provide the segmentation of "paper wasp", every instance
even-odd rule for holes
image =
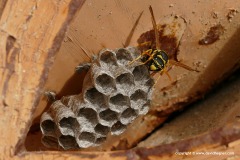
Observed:
[[[143,64],[147,65],[149,71],[153,71],[153,75],[156,73],[160,73],[160,75],[164,74],[165,73],[171,81],[171,78],[169,74],[168,73],[169,68],[174,65],[177,66],[184,68],[190,71],[194,71],[199,72],[198,70],[193,69],[190,67],[182,63],[175,60],[169,59],[169,58],[168,54],[164,51],[160,49],[159,35],[158,26],[157,26],[153,12],[153,10],[151,6],[149,6],[149,11],[150,9],[152,23],[154,31],[155,39],[156,43],[156,47],[155,48],[151,48],[142,52],[140,56],[139,56],[128,64],[131,64],[140,59],[141,59]],[[142,45],[151,45],[151,42],[144,42],[143,44],[139,44]],[[160,76],[159,76],[156,81],[157,82]]]

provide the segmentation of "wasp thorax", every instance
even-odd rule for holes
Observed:
[[[150,61],[148,63],[149,70],[152,71],[159,71],[163,70],[168,62],[168,57],[167,53],[161,50],[160,50],[154,49],[156,50],[151,50],[151,52],[149,52],[150,55],[148,60],[146,61]]]

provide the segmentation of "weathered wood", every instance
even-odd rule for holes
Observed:
[[[11,0],[7,1],[2,14],[0,22],[0,44],[1,52],[0,61],[1,67],[0,71],[1,79],[0,83],[1,101],[0,105],[1,107],[0,113],[1,117],[0,124],[1,128],[0,137],[1,141],[0,150],[1,155],[0,159],[9,159],[19,153],[24,148],[23,143],[31,123],[31,118],[35,110],[42,92],[42,89],[46,81],[48,71],[52,65],[54,57],[60,46],[68,25],[79,7],[81,7],[84,1],[80,0],[56,1],[40,1],[34,0],[30,1],[18,0]]]
[[[4,8],[7,1],[8,0],[1,0],[0,3],[0,19],[2,14]]]
[[[200,135],[196,137],[184,140],[169,144],[162,145],[152,148],[137,148],[123,151],[101,152],[78,152],[74,151],[62,152],[51,151],[39,152],[29,152],[22,154],[20,158],[25,159],[29,158],[34,160],[41,159],[70,159],[74,160],[81,159],[109,159],[113,160],[126,159],[159,159],[159,158],[168,160],[170,159],[174,159],[178,160],[183,158],[188,159],[208,158],[216,160],[220,159],[222,160],[228,158],[239,159],[240,153],[239,149],[240,145],[239,139],[240,139],[240,122],[235,122],[235,123],[227,125],[223,127],[205,134]],[[217,152],[220,154],[227,154],[225,155],[208,155],[204,152]],[[191,154],[194,152],[200,155],[186,155],[187,154]],[[185,153],[185,155],[180,155]]]
[[[36,117],[40,114],[46,105],[45,100],[38,104],[42,92],[47,89],[52,89],[58,92],[62,91],[66,82],[71,78],[75,66],[79,63],[89,60],[82,48],[86,49],[91,56],[91,50],[95,53],[104,46],[113,49],[117,47],[121,47],[138,16],[144,9],[144,13],[129,45],[136,46],[136,42],[141,33],[151,29],[151,21],[147,10],[150,2],[146,1],[141,3],[137,1],[88,1],[81,10],[72,24],[57,56],[55,55],[61,44],[66,28],[77,9],[84,2],[79,0],[51,1],[42,1],[6,0],[6,5],[0,5],[3,8],[0,23],[0,73],[1,77],[0,84],[1,97],[0,108],[0,159],[88,159],[92,158],[99,159],[110,159],[143,158],[156,159],[162,156],[166,159],[180,159],[175,155],[169,158],[180,146],[187,144],[189,140],[176,142],[175,148],[168,152],[164,150],[167,146],[163,145],[156,148],[109,152],[66,152],[48,151],[28,152],[23,151],[23,143],[31,123],[34,111]],[[198,96],[200,90],[202,96],[217,81],[224,79],[225,75],[230,73],[234,67],[239,64],[239,26],[240,16],[237,12],[230,23],[228,18],[229,8],[234,7],[239,10],[240,2],[220,0],[217,4],[213,1],[199,1],[189,2],[187,6],[180,1],[175,0],[167,1],[151,1],[158,24],[167,15],[176,14],[182,16],[186,21],[187,27],[179,45],[178,59],[188,65],[197,67],[201,71],[198,75],[175,67],[170,73],[175,81],[174,86],[164,77],[159,80],[155,94],[155,99],[152,110],[147,116],[140,119],[129,128],[128,132],[120,137],[123,141],[119,144],[119,136],[113,141],[116,148],[127,147],[131,146],[149,133],[165,119],[168,114],[182,107],[184,103],[188,103]],[[238,154],[240,145],[238,140],[239,130],[239,123],[223,127],[224,131],[221,136],[213,137],[213,141],[201,143],[197,146],[186,148],[200,151],[205,149],[216,151],[233,151]],[[198,41],[207,35],[208,29],[219,23],[226,29],[221,37],[215,43],[205,46],[199,46]],[[210,132],[196,138],[198,142],[214,132]],[[227,139],[226,143],[218,143],[228,138],[228,133],[232,136],[237,134],[234,139]],[[207,158],[220,158],[213,155]],[[49,68],[53,69],[48,74]],[[65,91],[60,94],[70,93]],[[38,112],[35,112],[37,104]]]
[[[240,5],[235,2],[223,0],[216,4],[212,1],[209,5],[202,1],[190,2],[187,10],[180,1],[162,1],[160,6],[158,1],[151,1],[157,23],[165,24],[165,21],[171,14],[176,15],[185,19],[186,26],[178,50],[177,57],[181,62],[199,70],[199,73],[191,72],[178,67],[171,69],[169,73],[174,81],[171,83],[166,76],[162,76],[156,85],[153,99],[152,108],[148,115],[140,118],[129,127],[128,131],[119,137],[112,137],[112,140],[103,148],[109,150],[114,148],[131,147],[162,123],[170,114],[195,100],[200,98],[218,82],[222,80],[237,66],[239,59],[238,49],[240,45],[238,40],[239,38],[238,22],[240,21],[240,14],[236,13],[230,24],[226,16],[229,12],[232,5],[236,8]],[[137,40],[141,34],[152,28],[151,19],[148,9],[149,2],[143,2],[139,5],[137,1],[121,1],[117,2],[109,0],[103,2],[91,1],[87,2],[83,7],[71,25],[62,45],[58,55],[51,71],[45,87],[46,91],[50,89],[56,91],[60,97],[64,95],[75,94],[81,91],[81,76],[73,75],[73,68],[83,62],[89,61],[88,56],[82,51],[85,50],[89,56],[97,54],[99,50],[105,47],[112,49],[122,46],[126,39],[131,29],[142,11],[144,11],[134,32],[130,45],[137,46]],[[215,26],[220,23],[223,27],[224,31],[214,43],[207,45],[199,45],[200,40],[206,37],[211,27]],[[46,100],[42,99],[39,104],[35,117],[39,116],[46,107]],[[217,12],[217,18],[212,14]],[[173,7],[168,6],[174,3]],[[136,132],[140,129],[143,132]],[[227,7],[222,7],[226,4]],[[91,16],[91,21],[88,20]],[[156,74],[155,78],[159,77]]]
[[[174,119],[173,120],[156,131],[138,145],[138,147],[153,147],[158,146],[163,144],[167,144],[175,142],[202,134],[211,130],[215,130],[229,123],[233,123],[239,121],[240,111],[240,75],[239,77],[240,70],[237,72],[227,80],[223,82],[220,86],[201,100],[193,105],[188,109]]]

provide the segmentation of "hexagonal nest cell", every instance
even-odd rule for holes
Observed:
[[[147,113],[150,104],[145,102],[150,101],[153,83],[146,83],[153,81],[150,76],[147,67],[137,62],[130,65],[130,62],[134,59],[136,54],[139,54],[137,49],[131,47],[127,48],[121,48],[114,51],[105,49],[99,53],[99,57],[93,61],[83,83],[82,94],[66,96],[59,100],[55,101],[47,112],[43,113],[40,126],[43,135],[42,140],[43,144],[48,147],[61,147],[64,149],[86,148],[100,145],[107,140],[108,136],[121,134],[132,121],[140,115]]]

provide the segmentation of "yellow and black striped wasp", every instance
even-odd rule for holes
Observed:
[[[174,65],[177,66],[184,68],[190,71],[194,71],[199,72],[198,70],[193,69],[190,67],[182,63],[175,60],[169,59],[169,58],[168,54],[164,51],[160,49],[159,34],[158,29],[153,12],[153,10],[151,6],[149,6],[149,9],[151,14],[151,18],[153,26],[156,44],[156,46],[155,48],[151,48],[147,50],[142,52],[141,55],[129,63],[130,64],[131,64],[140,59],[141,59],[143,64],[147,65],[149,71],[153,71],[153,75],[156,73],[160,73],[161,76],[164,72],[167,75],[170,80],[172,79],[168,73],[169,68]],[[141,45],[147,45],[151,44],[151,42],[146,42]],[[159,76],[156,81],[157,82],[160,76]]]

